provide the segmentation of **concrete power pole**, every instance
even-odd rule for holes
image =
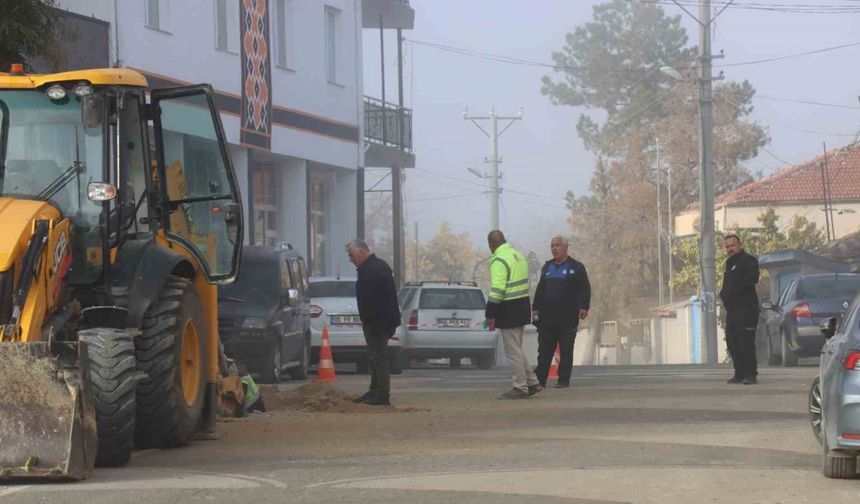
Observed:
[[[711,0],[702,0],[700,6],[700,74],[699,78],[700,94],[700,207],[702,279],[702,297],[704,312],[703,323],[703,334],[706,346],[707,365],[711,367],[717,366],[718,356],[716,305],[716,268],[715,257],[716,251],[714,217],[713,150],[713,136],[712,60],[711,41]]]
[[[521,120],[522,116],[522,109],[519,110],[517,116],[505,117],[501,117],[496,115],[492,107],[488,116],[468,116],[468,110],[464,108],[463,116],[465,120],[469,120],[474,124],[490,139],[490,157],[484,160],[491,165],[491,173],[482,175],[474,171],[479,177],[490,179],[491,207],[491,229],[499,229],[499,197],[501,192],[499,166],[501,160],[498,154],[498,138],[516,121]],[[478,122],[480,120],[485,120],[489,122],[489,131],[485,130]],[[498,125],[499,119],[509,121],[499,132]]]
[[[656,183],[657,229],[658,261],[658,292],[659,306],[665,305],[664,288],[663,259],[663,233],[661,199],[661,177],[660,154],[660,148],[659,137],[656,140]]]

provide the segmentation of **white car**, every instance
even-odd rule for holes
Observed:
[[[355,290],[356,277],[311,277],[309,283],[311,343],[311,363],[318,363],[323,327],[328,326],[333,359],[336,364],[345,363],[356,363],[359,372],[367,372],[369,366],[367,358],[366,344],[357,305]],[[389,341],[388,347],[389,359],[389,367],[391,374],[400,374],[403,368],[401,336],[403,331],[402,326]]]
[[[483,291],[473,282],[414,282],[406,284],[400,292],[398,298],[401,309],[403,333],[403,352],[405,359],[429,359],[448,358],[453,368],[459,367],[462,358],[468,358],[481,369],[489,369],[494,366],[497,347],[497,331],[489,326],[485,317],[486,300]]]

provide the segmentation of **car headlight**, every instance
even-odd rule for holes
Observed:
[[[261,318],[251,317],[244,320],[242,324],[242,328],[247,329],[265,329],[268,325],[267,321]]]

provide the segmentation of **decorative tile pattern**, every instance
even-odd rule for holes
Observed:
[[[267,0],[240,0],[240,28],[242,79],[241,142],[249,146],[269,150],[271,146],[272,117],[271,76],[271,63],[269,39],[269,12]]]

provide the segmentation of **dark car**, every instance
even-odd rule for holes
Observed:
[[[765,336],[764,347],[768,364],[774,365],[780,363],[784,366],[796,366],[798,357],[819,356],[825,340],[820,331],[819,325],[825,319],[832,317],[840,318],[860,289],[860,274],[846,274],[828,273],[801,276],[795,279],[785,288],[776,305],[768,302],[762,302],[762,316],[764,320]]]
[[[232,284],[219,287],[219,327],[221,340],[226,354],[245,366],[249,371],[259,373],[262,382],[275,383],[281,380],[286,372],[294,379],[306,379],[309,362],[310,345],[309,305],[307,301],[308,280],[306,267],[303,258],[287,244],[276,247],[258,246],[244,246],[239,276]]]

